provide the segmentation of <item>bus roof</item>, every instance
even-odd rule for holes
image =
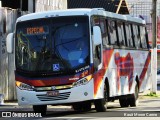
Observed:
[[[90,14],[92,10],[93,9],[69,9],[65,10],[58,10],[50,11],[40,12],[28,14],[18,18],[17,20],[18,22],[21,21],[31,20],[36,19],[45,18],[52,17],[65,16],[69,16],[84,15],[90,15]]]
[[[36,13],[33,13],[22,16],[17,19],[17,22],[30,20],[44,18],[54,17],[63,16],[80,16],[87,15],[89,16],[94,15],[98,15],[107,17],[113,19],[117,19],[126,21],[131,22],[135,22],[141,24],[145,24],[145,21],[140,18],[136,18],[129,15],[123,15],[110,12],[106,11],[105,12],[103,8],[85,9],[84,8],[80,9],[74,9],[60,10],[48,11]]]

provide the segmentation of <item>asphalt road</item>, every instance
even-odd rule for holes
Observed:
[[[93,105],[93,107],[92,110],[88,112],[77,112],[72,110],[71,107],[67,106],[48,106],[48,111],[46,116],[41,118],[42,117],[36,118],[32,117],[30,118],[26,118],[16,117],[16,116],[12,114],[13,115],[12,118],[9,117],[4,119],[8,119],[14,120],[21,119],[21,120],[25,119],[39,119],[41,120],[45,119],[66,120],[85,120],[92,119],[90,120],[105,119],[112,119],[113,120],[113,118],[115,119],[122,118],[126,119],[126,117],[130,117],[131,118],[135,117],[138,118],[138,116],[142,116],[147,118],[150,120],[151,117],[149,117],[147,116],[152,116],[152,118],[156,118],[153,120],[158,120],[158,119],[160,116],[160,98],[150,98],[145,97],[139,99],[139,106],[137,107],[135,107],[121,108],[118,101],[117,100],[114,102],[108,103],[108,108],[106,112],[96,112]],[[30,113],[32,110],[31,106],[24,107],[20,107],[16,105],[4,105],[6,106],[1,106],[0,111],[2,112],[7,111],[11,111],[13,114],[13,111],[17,113],[21,113],[21,114],[26,112],[27,114],[28,110]],[[1,119],[5,120],[3,119],[5,118],[1,118]]]

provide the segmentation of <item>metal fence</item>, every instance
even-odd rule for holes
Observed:
[[[147,2],[145,1],[141,2],[143,1],[139,2],[135,2],[135,1],[133,2],[128,2],[129,10],[131,15],[137,17],[143,17],[145,20],[147,24],[147,29],[149,33],[149,38],[151,41],[152,35],[152,21],[151,17],[152,7],[152,2]],[[157,19],[158,25],[160,25],[160,19],[159,21],[160,15],[160,1],[158,1],[157,4],[157,11],[158,21]],[[158,37],[160,36],[159,34]],[[158,29],[159,28],[160,28],[159,26]],[[160,31],[159,29],[158,30]],[[160,38],[159,39],[160,41]]]

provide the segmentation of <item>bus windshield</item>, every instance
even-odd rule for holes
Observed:
[[[44,74],[45,73],[51,73],[62,74],[70,71],[70,72],[90,64],[89,63],[90,59],[89,58],[89,28],[88,21],[89,21],[87,16],[75,16],[73,17],[64,17],[52,18],[33,20],[22,22],[17,23],[16,30],[15,42],[16,46],[15,55],[16,64],[16,68],[18,71],[30,73],[39,72]]]

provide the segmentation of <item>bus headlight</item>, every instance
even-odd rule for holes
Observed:
[[[81,79],[73,83],[73,87],[77,87],[78,86],[87,84],[88,80],[86,78],[82,78],[84,79]]]
[[[85,78],[83,78],[73,83],[73,87],[76,87],[82,85],[86,85],[92,78],[92,76],[90,75]]]
[[[34,87],[24,83],[17,81],[16,82],[16,86],[22,90],[24,90],[33,91],[34,89]]]

